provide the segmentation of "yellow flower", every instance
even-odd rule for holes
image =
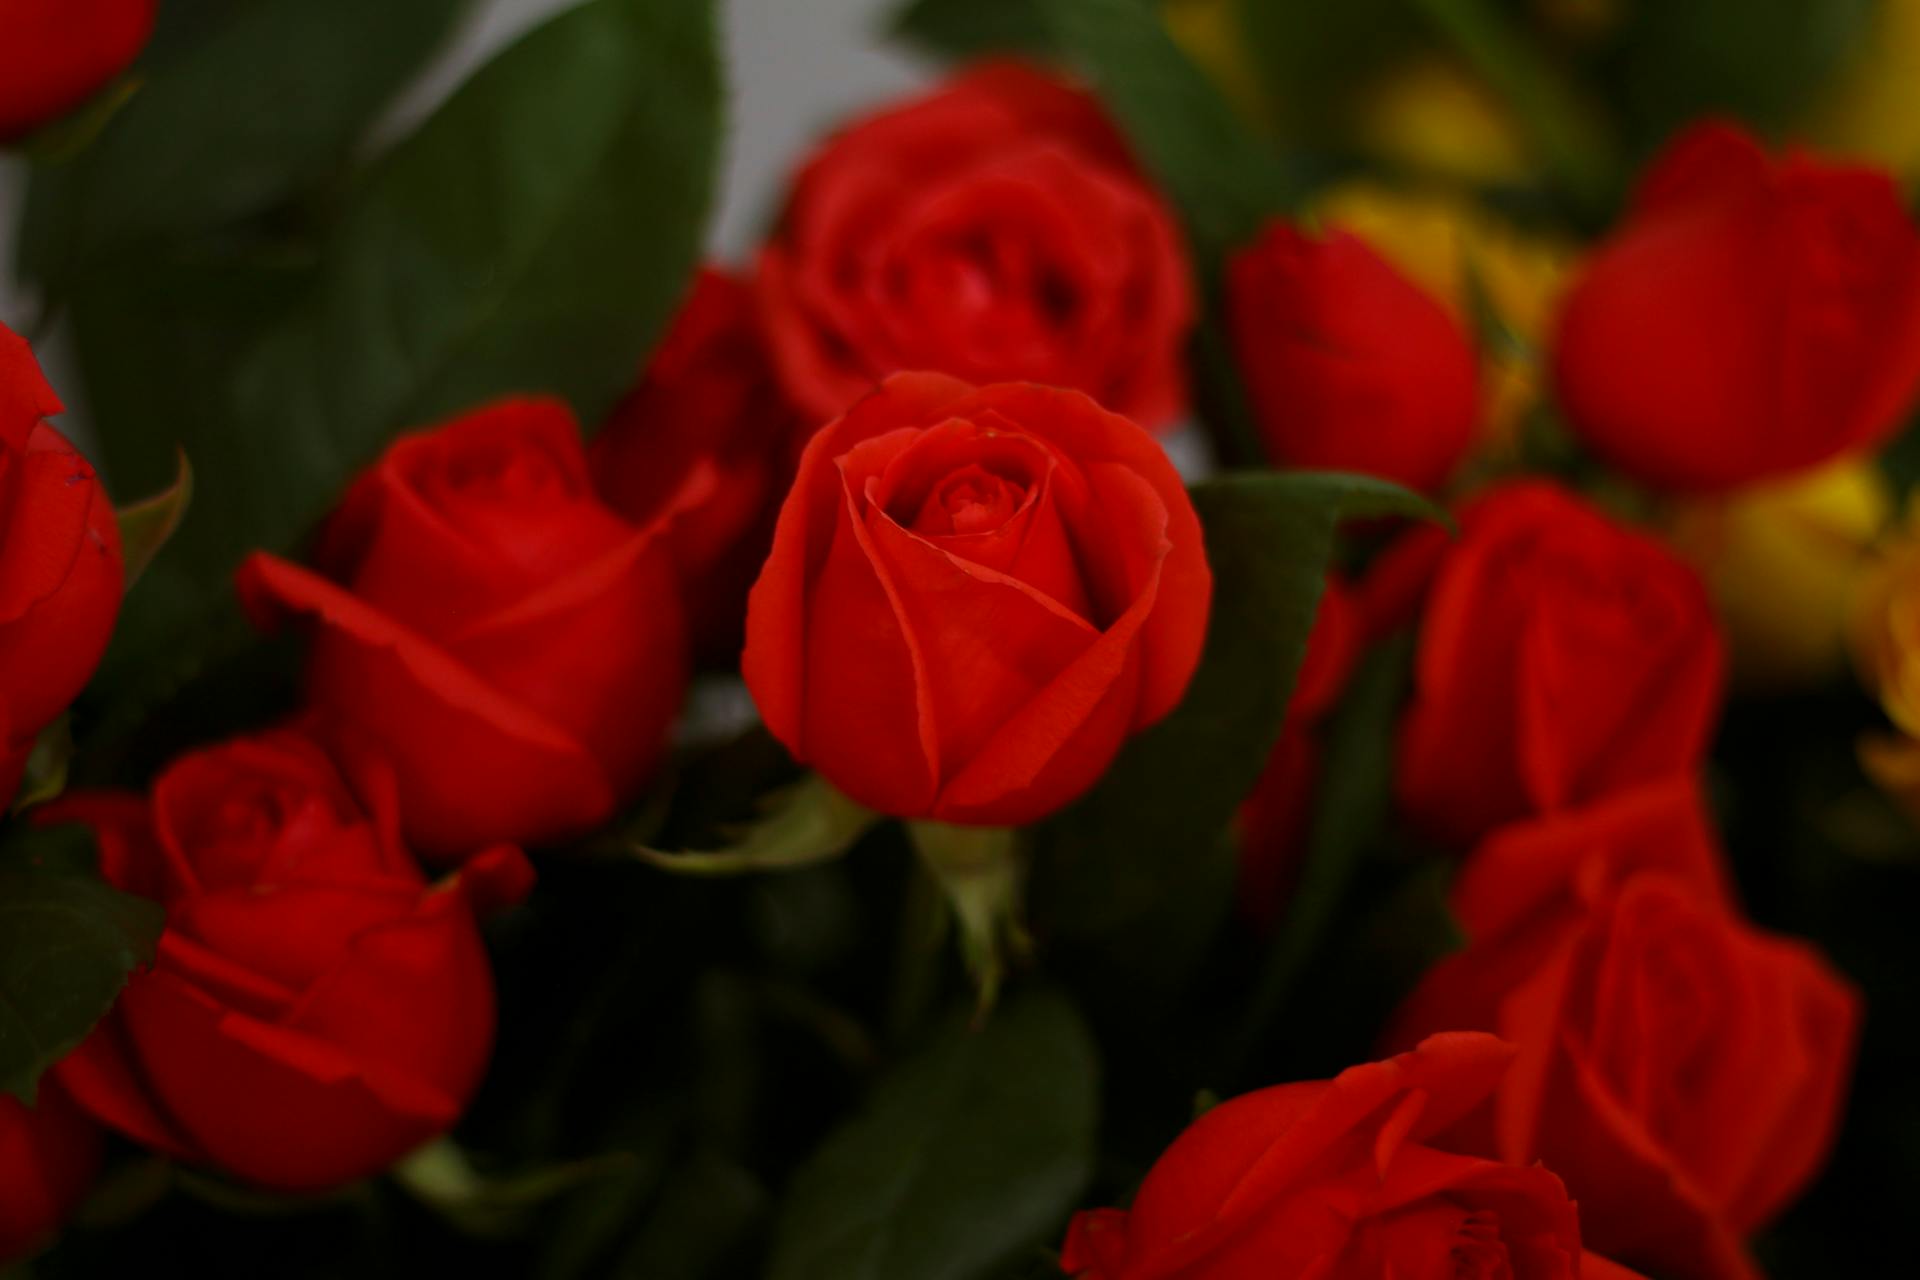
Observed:
[[[1831,150],[1884,166],[1910,179],[1920,177],[1920,0],[1882,0],[1854,63],[1842,74],[1808,124],[1809,136]]]
[[[1845,663],[1849,608],[1872,563],[1872,549],[1891,516],[1891,500],[1883,479],[1869,460],[1849,459],[1768,485],[1684,503],[1674,513],[1668,530],[1675,548],[1699,569],[1714,596],[1729,639],[1736,682],[1747,688],[1777,690],[1812,686],[1838,673]]]
[[[1855,667],[1864,685],[1879,700],[1895,732],[1869,736],[1860,743],[1860,760],[1866,772],[1895,800],[1920,822],[1920,509],[1910,511],[1906,528],[1885,547],[1859,587],[1851,617],[1851,638]]]
[[[1517,183],[1526,180],[1532,167],[1522,134],[1508,109],[1488,87],[1459,62],[1439,55],[1426,55],[1397,65],[1362,89],[1351,125],[1356,143],[1376,157],[1416,173],[1481,184]]]
[[[1436,190],[1404,191],[1360,180],[1330,188],[1317,199],[1310,213],[1312,220],[1355,233],[1409,277],[1440,299],[1472,333],[1476,320],[1472,294],[1475,280],[1492,315],[1515,341],[1483,352],[1488,433],[1495,442],[1508,441],[1520,417],[1537,399],[1540,389],[1539,360],[1575,253],[1568,244],[1549,238],[1525,235],[1469,199]]]

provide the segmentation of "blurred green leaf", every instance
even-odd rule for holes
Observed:
[[[909,0],[889,21],[890,34],[941,56],[960,59],[1003,53],[1043,56],[1053,52],[1053,40],[1044,17],[1032,0]]]
[[[119,892],[98,879],[31,869],[32,855],[16,848],[0,871],[0,1089],[31,1105],[41,1074],[74,1048],[110,1009],[131,970],[150,959],[164,921],[158,905]],[[31,833],[27,839],[30,845],[41,833]]]
[[[761,816],[733,834],[733,842],[721,850],[667,852],[636,845],[632,853],[651,866],[681,875],[720,876],[808,867],[840,857],[881,818],[846,797],[818,774],[808,774],[797,782],[761,799]]]
[[[1356,516],[1438,516],[1426,499],[1381,480],[1336,473],[1234,473],[1200,484],[1193,492],[1214,576],[1213,612],[1203,658],[1183,703],[1164,721],[1132,741],[1089,796],[1040,828],[1032,883],[1035,918],[1042,933],[1101,934],[1151,913],[1194,877],[1211,877],[1223,893],[1231,882],[1231,845],[1220,837],[1258,776],[1276,739],[1319,602],[1339,522]]]
[[[125,661],[106,672],[109,697],[128,704],[153,696],[151,664],[166,663],[162,681],[176,686],[191,674],[210,637],[233,631],[228,578],[250,548],[289,549],[337,497],[349,477],[399,431],[511,391],[551,391],[567,397],[590,423],[618,396],[679,295],[699,251],[718,143],[721,89],[711,0],[589,0],[539,26],[484,67],[353,193],[311,273],[312,289],[237,370],[221,369],[191,400],[238,382],[233,402],[172,414],[166,370],[139,362],[131,377],[111,367],[132,339],[106,290],[79,327],[89,383],[117,408],[99,419],[109,467],[121,475],[120,455],[151,455],[156,437],[170,434],[194,456],[203,503],[122,616],[118,645]],[[179,293],[156,282],[134,303],[159,308]],[[259,310],[238,305],[209,319],[258,321]],[[190,280],[205,263],[176,263]]]
[[[971,1032],[964,1018],[955,1018],[929,1047],[883,1077],[864,1111],[838,1129],[796,1174],[781,1207],[768,1274],[772,1280],[963,1280],[985,1276],[1056,1231],[1092,1172],[1099,1068],[1088,1034],[1070,1003],[1052,992],[1032,991],[1007,1000],[983,1029]]]
[[[1408,10],[1408,0],[1342,0],[1338,3],[1302,3],[1295,0],[1227,0],[1235,10],[1236,23],[1278,129],[1287,137],[1322,142],[1337,134],[1354,104],[1354,95],[1396,56],[1420,48],[1423,32]]]
[[[266,210],[337,171],[378,113],[447,36],[469,0],[336,0],[319,6],[308,0],[257,0],[226,13],[143,63],[136,92],[100,126],[92,145],[36,173],[20,243],[21,274],[37,279],[58,278],[111,248],[150,237],[201,231]]]
[[[123,551],[126,584],[131,588],[179,527],[191,502],[193,482],[192,468],[185,452],[178,452],[176,476],[172,484],[154,495],[117,509],[116,515]]]
[[[1036,4],[1063,55],[1089,77],[1131,141],[1143,165],[1157,177],[1183,218],[1206,279],[1231,249],[1250,240],[1263,221],[1292,207],[1305,191],[1305,182],[1253,133],[1211,81],[1173,42],[1155,10],[1134,0],[1037,0]]]
[[[18,790],[13,799],[11,811],[17,813],[57,797],[66,788],[74,747],[70,715],[63,714],[38,735],[26,761]]]

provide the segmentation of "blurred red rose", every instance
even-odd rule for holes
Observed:
[[[249,1182],[290,1192],[323,1189],[375,1173],[452,1125],[476,1088],[490,1058],[495,1016],[492,974],[474,922],[476,908],[512,902],[529,888],[532,873],[520,851],[503,845],[476,856],[451,880],[428,886],[402,844],[390,775],[368,773],[356,795],[317,745],[297,733],[282,731],[231,741],[181,757],[156,780],[149,797],[118,793],[78,793],[47,806],[45,821],[83,821],[96,833],[103,875],[116,887],[162,903],[168,918],[152,968],[133,977],[109,1018],[56,1071],[59,1081],[100,1121],[163,1154],[220,1167]]]
[[[1717,718],[1723,675],[1723,645],[1698,575],[1656,541],[1623,526],[1550,482],[1522,481],[1489,490],[1462,509],[1459,537],[1441,558],[1427,591],[1415,663],[1413,697],[1401,727],[1396,770],[1397,800],[1415,824],[1448,843],[1464,846],[1506,821],[1574,806],[1635,783],[1685,771],[1703,754]]]
[[[774,547],[750,600],[743,672],[768,728],[798,757],[859,803],[890,815],[983,825],[1021,825],[1060,808],[1095,782],[1130,734],[1167,714],[1183,695],[1205,635],[1211,586],[1198,520],[1178,476],[1151,435],[1079,393],[1015,383],[975,389],[939,374],[896,375],[811,439],[779,521]]]
[[[1336,229],[1317,239],[1286,222],[1274,222],[1256,243],[1235,255],[1227,270],[1227,307],[1232,339],[1267,452],[1280,465],[1337,469],[1373,474],[1428,492],[1440,488],[1467,454],[1479,419],[1478,359],[1470,337],[1441,302],[1408,278],[1355,235]]]
[[[1518,1167],[1438,1149],[1432,1139],[1492,1092],[1512,1058],[1512,1049],[1491,1036],[1463,1033],[1434,1036],[1406,1055],[1349,1069],[1332,1080],[1278,1086],[1243,1095],[1206,1111],[1155,1163],[1128,1209],[1081,1212],[1070,1225],[1061,1260],[1066,1273],[1087,1280],[1359,1280],[1363,1277],[1500,1277],[1515,1280],[1590,1280],[1622,1274],[1604,1264],[1583,1268],[1579,1216],[1559,1178],[1542,1166]]]
[[[0,5],[0,141],[17,138],[69,112],[126,69],[145,44],[152,31],[158,0],[8,0]]]
[[[1408,1044],[1439,1028],[1479,1028],[1498,1033],[1521,1051],[1490,1105],[1452,1135],[1463,1145],[1514,1162],[1543,1161],[1561,1175],[1579,1203],[1587,1241],[1609,1254],[1676,1280],[1748,1280],[1759,1275],[1740,1244],[1798,1192],[1822,1163],[1838,1125],[1860,1016],[1857,995],[1809,947],[1753,929],[1729,905],[1721,860],[1691,783],[1675,781],[1615,799],[1589,812],[1564,815],[1496,833],[1468,860],[1451,901],[1471,944],[1429,972],[1396,1018],[1389,1044]]]
[[[1905,420],[1920,385],[1920,241],[1890,176],[1794,150],[1775,160],[1734,124],[1704,123],[1683,134],[1653,163],[1620,227],[1591,257],[1565,300],[1553,356],[1561,405],[1584,440],[1599,454],[1645,482],[1680,489],[1722,489],[1805,468],[1839,453],[1880,443]]]
[[[330,748],[355,773],[366,758],[382,758],[397,772],[408,841],[422,855],[447,861],[493,842],[538,843],[582,834],[603,823],[643,787],[662,753],[688,679],[686,629],[662,521],[643,528],[624,522],[595,495],[576,424],[563,404],[546,400],[508,400],[402,439],[355,482],[321,538],[317,574],[262,552],[248,559],[238,577],[242,600],[264,625],[289,615],[310,618],[315,636],[308,671],[309,699]]]
[[[691,291],[633,389],[618,406],[590,449],[590,461],[596,486],[609,507],[642,527],[666,516],[672,519],[671,542],[698,648],[706,656],[737,662],[747,592],[765,557],[781,495],[803,439],[798,415],[777,388],[748,285],[715,267],[700,270]]]
[[[1113,411],[1155,427],[1179,415],[1184,405],[1183,344],[1194,313],[1188,264],[1170,213],[1136,172],[1120,139],[1088,96],[1031,67],[991,61],[962,72],[934,93],[856,121],[831,137],[800,171],[760,261],[757,287],[777,367],[790,395],[817,423],[837,416],[888,373],[929,368],[979,382],[1026,380],[1083,390]]]
[[[26,342],[0,325],[0,812],[12,798],[36,736],[66,708],[92,675],[109,640],[124,588],[121,546],[114,510],[92,467],[43,418],[63,408],[46,383]]]
[[[45,1243],[58,1229],[88,1189],[100,1164],[101,1131],[71,1102],[56,1083],[43,1079],[34,1107],[30,1109],[11,1097],[0,1095],[0,1266],[28,1255]]]
[[[1237,902],[1242,912],[1260,928],[1273,925],[1291,893],[1304,843],[1310,834],[1314,801],[1321,776],[1319,728],[1341,699],[1354,665],[1365,648],[1362,622],[1349,587],[1338,577],[1328,578],[1282,728],[1262,774],[1240,811]]]

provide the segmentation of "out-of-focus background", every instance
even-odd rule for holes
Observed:
[[[768,213],[788,164],[804,153],[821,129],[854,107],[897,93],[926,79],[930,71],[876,36],[894,4],[888,0],[732,0],[725,6],[732,106],[720,205],[710,233],[713,252],[735,258],[747,250]],[[463,32],[416,87],[395,104],[390,125],[396,128],[420,117],[494,51],[569,0],[490,0],[479,6]],[[25,180],[24,162],[0,157],[0,246],[10,254]],[[0,271],[0,321],[21,329],[31,323],[34,302]],[[69,357],[58,342],[41,356],[55,366],[55,382],[72,389],[79,379],[57,376]],[[67,427],[84,429],[84,407],[70,389]]]

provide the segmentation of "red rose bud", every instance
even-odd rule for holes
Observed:
[[[1714,728],[1721,695],[1725,654],[1708,599],[1698,576],[1657,541],[1628,529],[1551,483],[1527,480],[1489,490],[1461,511],[1459,538],[1446,551],[1428,588],[1415,660],[1413,697],[1400,729],[1395,784],[1400,807],[1417,825],[1444,842],[1463,847],[1505,821],[1573,807],[1633,784],[1687,771],[1702,756]]]
[[[102,1143],[100,1131],[53,1082],[43,1079],[35,1105],[30,1109],[11,1097],[0,1095],[0,1266],[24,1257],[44,1245],[63,1223],[91,1185],[99,1163]]]
[[[1734,125],[1707,122],[1682,135],[1653,163],[1620,227],[1593,255],[1567,297],[1554,350],[1554,373],[1563,407],[1585,442],[1603,457],[1647,483],[1678,489],[1719,489],[1809,467],[1834,455],[1879,444],[1905,419],[1920,384],[1920,242],[1889,176],[1793,150],[1776,160]]]
[[[36,736],[66,708],[90,678],[109,640],[124,588],[119,531],[110,502],[93,469],[43,417],[62,411],[25,342],[0,325],[0,812],[12,798]]]
[[[817,422],[836,417],[887,374],[906,369],[934,369],[977,382],[1026,380],[1082,390],[1114,411],[1155,427],[1174,419],[1184,408],[1183,343],[1194,314],[1189,267],[1171,215],[1134,168],[1121,141],[1089,96],[1020,63],[990,62],[965,70],[934,93],[852,123],[830,139],[797,174],[776,232],[762,252],[756,284],[778,371],[792,398]]]
[[[1319,730],[1344,693],[1352,669],[1365,647],[1364,625],[1350,589],[1339,578],[1328,578],[1281,731],[1259,781],[1240,811],[1237,901],[1244,915],[1261,928],[1273,926],[1290,897],[1304,846],[1310,834],[1321,770]]]
[[[1468,452],[1479,417],[1478,360],[1469,336],[1442,303],[1408,279],[1357,236],[1336,229],[1317,239],[1278,221],[1228,266],[1227,305],[1232,339],[1267,451],[1278,465],[1361,471],[1429,492],[1441,487]]]
[[[67,797],[48,807],[48,821],[82,821],[93,828],[108,881],[164,905],[168,917],[153,966],[133,977],[109,1018],[56,1071],[59,1081],[101,1122],[166,1155],[219,1167],[248,1182],[290,1192],[320,1190],[373,1174],[453,1125],[478,1085],[492,1049],[495,1012],[491,970],[475,924],[475,906],[503,904],[524,895],[533,874],[518,849],[501,846],[474,857],[456,877],[430,887],[400,841],[391,777],[370,773],[356,794],[315,743],[291,731],[234,740],[181,757],[157,779],[149,797],[104,792]]]
[[[779,520],[772,552],[751,595],[742,672],[770,731],[860,805],[891,815],[977,825],[1020,826],[1062,807],[1096,781],[1129,735],[1164,716],[1179,701],[1198,661],[1212,589],[1199,523],[1179,478],[1150,434],[1076,392],[1013,383],[974,389],[942,375],[898,374],[812,438]]]
[[[711,267],[699,271],[692,290],[634,388],[616,409],[589,451],[595,483],[608,506],[642,527],[670,516],[672,548],[700,652],[737,661],[747,593],[765,557],[777,506],[803,439],[798,415],[776,386],[749,287],[738,279]]]
[[[1482,1027],[1516,1044],[1520,1055],[1489,1107],[1461,1128],[1460,1141],[1514,1163],[1542,1161],[1567,1180],[1591,1246],[1673,1280],[1759,1280],[1741,1242],[1786,1206],[1819,1168],[1837,1130],[1861,1014],[1859,998],[1811,949],[1746,924],[1726,900],[1723,868],[1689,785],[1677,783],[1592,810],[1498,833],[1469,860],[1451,902],[1470,940],[1468,949],[1433,968],[1398,1016],[1393,1043],[1410,1043],[1437,1027]]]
[[[308,669],[309,700],[331,750],[356,775],[370,759],[383,761],[397,772],[407,839],[420,854],[445,862],[493,842],[538,843],[579,835],[602,824],[642,789],[660,758],[687,682],[687,635],[663,522],[640,528],[621,519],[595,495],[576,424],[563,404],[545,400],[509,400],[402,439],[354,483],[321,540],[318,574],[263,553],[243,565],[237,585],[250,612],[265,625],[289,615],[310,618],[314,637]]]
[[[1509,1277],[1513,1280],[1570,1280],[1620,1274],[1582,1267],[1580,1218],[1559,1178],[1542,1166],[1515,1167],[1434,1146],[1435,1137],[1493,1092],[1513,1057],[1512,1049],[1491,1036],[1462,1033],[1433,1036],[1409,1054],[1349,1069],[1330,1081],[1281,1085],[1234,1098],[1207,1111],[1155,1162],[1128,1210],[1105,1209],[1078,1214],[1070,1225],[1061,1260],[1066,1273],[1084,1280],[1358,1280],[1362,1277]]]
[[[74,109],[128,67],[151,35],[158,0],[8,0],[0,5],[0,141],[20,137]]]

